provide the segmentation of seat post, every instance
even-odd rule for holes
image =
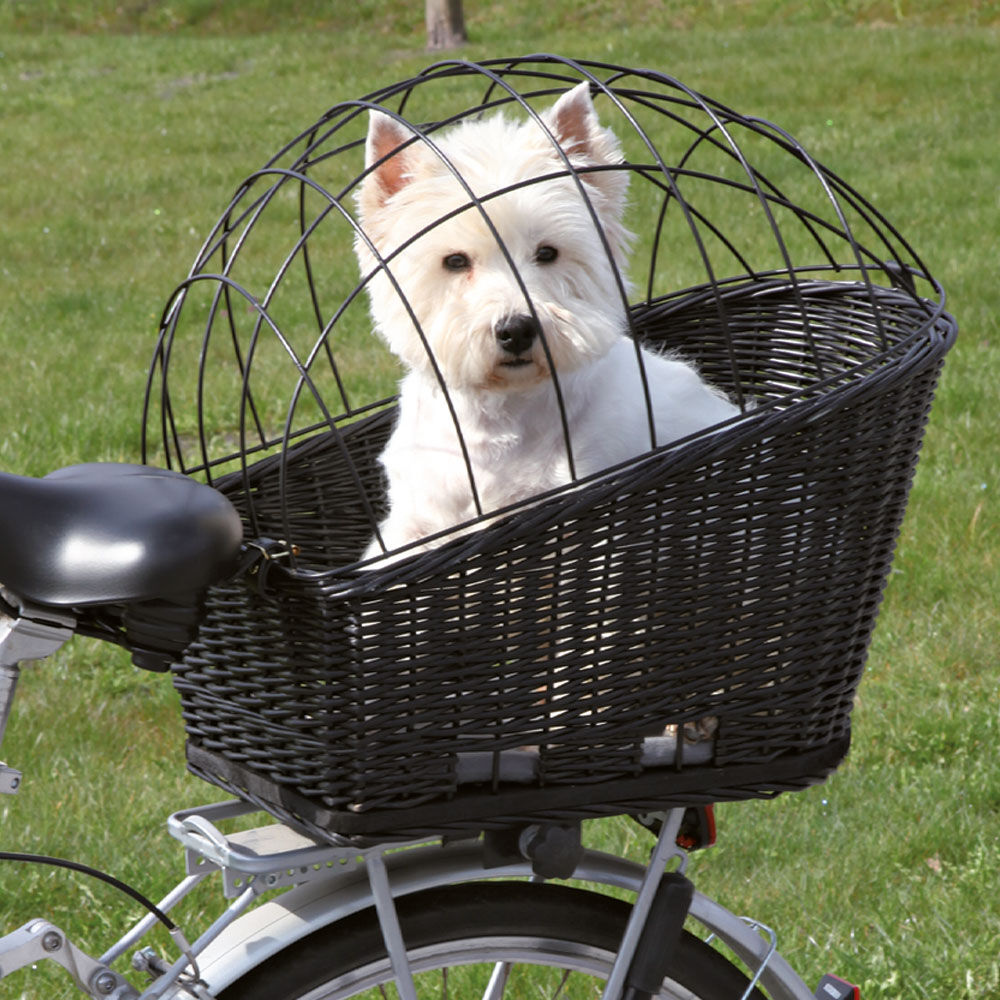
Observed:
[[[20,672],[19,664],[0,666],[0,747],[2,744]],[[9,767],[0,759],[0,794],[13,794],[18,790],[21,779],[21,773],[15,769]]]
[[[5,591],[0,596],[0,747],[3,742],[20,674],[20,666],[23,661],[45,658],[57,650],[72,636],[76,622],[72,616],[63,612],[26,606]],[[0,794],[13,794],[19,789],[22,773],[0,761]]]
[[[18,679],[20,674],[20,668],[18,664],[0,666],[0,746],[2,744]]]

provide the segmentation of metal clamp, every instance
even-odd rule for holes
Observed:
[[[42,659],[50,655],[72,637],[76,624],[75,617],[47,608],[37,607],[18,600],[12,603],[19,613],[15,616],[3,610],[12,595],[3,592],[0,604],[0,667],[14,667],[23,661]]]
[[[749,999],[777,953],[777,934],[772,928],[753,918],[745,916],[739,918],[745,925],[759,934],[766,945],[762,955],[759,955],[759,962],[753,975],[740,1000],[749,1000]],[[712,933],[705,939],[706,943],[710,943],[715,939],[716,935]],[[752,963],[749,956],[741,956],[749,967]]]
[[[0,589],[0,744],[3,740],[20,673],[20,662],[43,658],[56,651],[73,635],[76,620],[71,616],[34,607],[11,600],[12,596]],[[20,788],[22,773],[0,761],[0,794],[13,794]]]
[[[58,927],[43,919],[31,921],[15,931],[0,939],[0,979],[15,971],[47,959],[59,964],[68,972],[81,991],[95,1000],[138,1000],[140,993],[120,975],[87,955],[74,945]]]
[[[0,760],[0,794],[13,794],[17,792],[20,786],[22,778],[22,772],[7,765]]]

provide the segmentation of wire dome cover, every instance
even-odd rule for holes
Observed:
[[[211,481],[232,499],[262,560],[247,577],[212,590],[201,637],[176,671],[188,728],[190,762],[198,773],[320,831],[371,832],[481,825],[526,815],[641,811],[654,803],[767,794],[822,778],[846,752],[849,717],[941,362],[956,333],[940,288],[906,240],[871,204],[776,125],[732,110],[657,72],[543,56],[480,62],[442,62],[412,78],[336,105],[242,183],[164,310],[144,412],[144,457]],[[499,510],[476,508],[474,518],[389,559],[363,559],[387,512],[386,485],[379,459],[396,420],[396,385],[404,369],[373,331],[367,292],[382,278],[437,372],[436,346],[397,277],[399,249],[385,252],[357,204],[375,169],[364,157],[372,108],[404,126],[412,143],[430,146],[468,197],[447,219],[432,219],[410,240],[415,247],[463,210],[485,220],[518,188],[569,177],[608,258],[627,331],[635,343],[688,359],[736,405],[732,419],[667,442],[651,438],[640,454],[574,482],[573,425],[561,422],[570,482]],[[582,82],[588,83],[597,115],[621,145],[620,159],[593,169],[560,152],[555,168],[492,192],[473,187],[444,151],[451,128],[499,113],[532,124],[555,146],[546,109]],[[602,233],[589,170],[629,179],[624,225],[635,235],[627,263]],[[510,249],[499,247],[532,312],[535,307]],[[622,408],[649,406],[648,395],[621,399]],[[371,263],[359,269],[354,246],[367,248]],[[553,364],[552,393],[559,400],[560,368]]]

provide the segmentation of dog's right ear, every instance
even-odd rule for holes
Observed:
[[[373,108],[369,114],[369,127],[366,142],[366,167],[371,169],[364,182],[361,195],[361,207],[364,212],[375,211],[384,206],[385,202],[399,191],[412,179],[410,151],[415,134],[395,118]],[[412,144],[401,150],[408,143]]]

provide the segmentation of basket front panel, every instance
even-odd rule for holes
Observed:
[[[266,538],[278,541],[286,550],[294,551],[294,562],[303,572],[326,571],[355,563],[370,540],[373,522],[384,515],[386,505],[384,476],[378,459],[394,423],[395,409],[387,409],[341,428],[331,428],[297,445],[284,454],[260,461],[245,472],[232,472],[218,481],[215,486],[227,495],[243,518],[248,538]]]

